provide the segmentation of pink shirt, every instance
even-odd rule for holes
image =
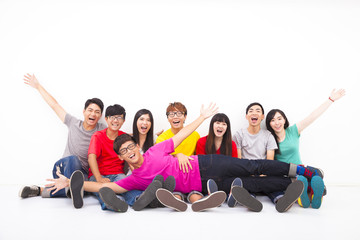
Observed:
[[[144,161],[141,167],[133,171],[131,175],[116,182],[121,187],[129,191],[132,190],[145,190],[147,187],[153,180],[156,175],[162,175],[165,179],[170,175],[174,176],[176,183],[175,191],[178,191],[184,193],[188,193],[194,190],[201,192],[202,188],[198,160],[197,156],[191,156],[194,160],[190,160],[193,170],[189,169],[189,173],[183,173],[179,168],[178,159],[170,154],[174,152],[174,144],[172,138],[155,145],[147,150],[143,155]]]

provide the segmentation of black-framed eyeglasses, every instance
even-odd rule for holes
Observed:
[[[122,155],[126,154],[128,151],[128,150],[132,150],[136,147],[136,143],[132,143],[130,144],[126,147],[119,150],[119,154]]]
[[[184,115],[184,112],[180,112],[178,111],[176,112],[169,112],[165,115],[167,115],[167,117],[173,118],[174,116],[181,117]]]
[[[125,119],[121,116],[111,116],[108,118],[112,121],[117,120],[119,121]]]

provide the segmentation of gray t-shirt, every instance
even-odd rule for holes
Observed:
[[[104,130],[107,126],[102,123],[97,123],[94,129],[88,131],[84,129],[83,125],[83,121],[78,119],[67,113],[65,117],[64,123],[68,128],[68,137],[66,147],[64,152],[63,157],[74,155],[78,157],[82,165],[82,167],[87,173],[89,168],[88,159],[88,152],[91,136],[97,131]]]
[[[242,129],[239,131],[237,131],[233,137],[234,142],[236,143],[237,149],[241,149],[241,157],[244,159],[266,159],[266,154],[268,150],[273,150],[277,149],[277,145],[275,139],[271,133],[267,130],[261,129],[258,133],[254,135],[249,133],[247,129]]]

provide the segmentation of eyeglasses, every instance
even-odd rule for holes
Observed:
[[[168,112],[167,115],[168,117],[173,118],[174,116],[181,117],[185,114],[182,112]]]
[[[133,150],[136,146],[136,144],[134,143],[129,144],[127,147],[126,147],[119,150],[120,155],[123,155],[127,153],[129,149],[130,150]]]
[[[119,121],[125,119],[121,116],[111,116],[108,118],[112,121],[117,120]]]

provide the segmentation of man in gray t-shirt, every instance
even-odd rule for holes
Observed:
[[[53,177],[56,178],[58,177],[57,173],[60,173],[70,178],[73,172],[80,169],[87,177],[89,166],[87,158],[88,148],[90,143],[91,137],[95,132],[106,128],[106,125],[98,122],[100,120],[104,106],[102,101],[97,98],[87,99],[83,112],[84,120],[80,120],[67,113],[58,103],[43,87],[38,81],[34,75],[28,74],[24,76],[24,82],[37,90],[45,101],[53,110],[59,118],[68,128],[68,136],[65,150],[62,159],[58,160],[54,165],[53,172]],[[52,193],[38,186],[24,186],[19,193],[20,197],[24,198],[36,196],[51,197],[66,197],[66,191],[60,191],[53,195]]]

